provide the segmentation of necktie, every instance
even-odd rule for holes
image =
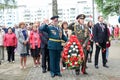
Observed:
[[[104,27],[103,23],[100,23],[100,25],[102,29],[103,33],[104,31]]]

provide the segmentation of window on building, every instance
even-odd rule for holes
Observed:
[[[62,9],[58,9],[58,11],[62,11]]]
[[[58,15],[62,15],[62,13],[58,13]]]
[[[75,8],[70,8],[70,10],[75,10]]]

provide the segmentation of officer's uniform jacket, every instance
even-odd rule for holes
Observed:
[[[39,29],[39,31],[44,31],[48,33],[49,40],[48,41],[48,49],[57,50],[62,50],[62,46],[61,45],[62,40],[67,41],[67,39],[63,33],[61,28],[59,27],[53,26],[55,25],[49,25],[46,24],[42,25]]]
[[[88,27],[84,25],[80,25],[79,23],[71,23],[68,28],[72,30],[73,32],[73,34],[75,34],[80,42],[82,46],[84,43],[86,47],[89,39],[89,32]]]

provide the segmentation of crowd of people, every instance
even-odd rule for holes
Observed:
[[[20,22],[18,26],[16,24],[12,29],[11,27],[7,28],[4,26],[0,26],[0,64],[3,59],[4,61],[4,48],[6,48],[8,56],[7,60],[9,64],[11,62],[15,63],[15,52],[19,54],[20,56],[20,68],[22,69],[26,69],[27,65],[26,64],[27,60],[27,56],[29,56],[31,55],[33,59],[33,67],[40,67],[40,58],[41,60],[42,72],[45,73],[48,71],[50,71],[51,75],[51,77],[53,77],[57,76],[62,77],[62,75],[60,69],[60,61],[62,64],[62,69],[66,69],[67,67],[64,61],[62,60],[61,59],[61,53],[64,46],[69,39],[71,35],[76,35],[82,46],[83,47],[84,55],[85,56],[82,64],[81,71],[84,74],[88,74],[86,70],[87,66],[87,62],[91,63],[92,62],[93,44],[97,45],[96,46],[95,55],[95,61],[94,65],[97,70],[100,67],[98,66],[99,54],[100,50],[102,50],[103,67],[104,67],[108,68],[109,66],[105,64],[109,61],[108,60],[109,50],[111,38],[115,39],[116,40],[119,38],[120,34],[120,29],[118,25],[114,25],[116,26],[114,27],[109,24],[104,23],[103,17],[101,16],[98,17],[98,23],[94,24],[92,23],[94,22],[90,21],[86,24],[84,24],[84,19],[87,17],[83,14],[81,14],[76,17],[76,19],[77,21],[73,23],[69,24],[65,21],[58,25],[58,20],[59,16],[55,16],[51,17],[52,22],[50,22],[50,24],[48,19],[45,19],[41,24],[39,23],[41,22],[37,21],[28,25],[25,24],[25,22]],[[80,68],[75,70],[76,74],[78,75],[80,71]],[[60,41],[63,40],[64,40],[64,42]]]

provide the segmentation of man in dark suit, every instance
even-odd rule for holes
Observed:
[[[41,38],[41,47],[42,61],[42,72],[45,73],[46,73],[46,68],[49,72],[50,69],[49,58],[49,52],[47,48],[48,44],[48,38],[49,40],[48,35],[49,34],[43,31],[41,31],[39,30]],[[47,20],[44,20],[44,22],[41,26],[45,24],[46,24],[50,23],[45,21]],[[46,64],[47,62],[47,66]]]
[[[93,32],[93,37],[96,45],[95,58],[95,68],[98,69],[99,67],[98,66],[98,62],[100,49],[102,49],[102,51],[100,52],[102,52],[103,66],[104,67],[108,68],[108,66],[106,64],[106,43],[108,43],[108,39],[107,26],[104,22],[103,24],[103,17],[101,16],[99,16],[98,19],[99,22],[94,25]]]

